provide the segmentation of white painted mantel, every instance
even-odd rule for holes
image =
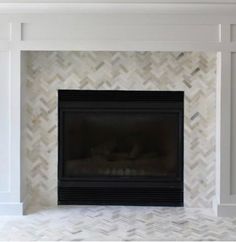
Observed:
[[[18,0],[12,1],[0,0],[0,133],[0,214],[22,214],[27,191],[24,187],[24,162],[21,158],[21,72],[23,60],[22,56],[23,51],[36,50],[71,50],[75,51],[86,50],[115,50],[178,51],[217,51],[217,114],[216,181],[216,198],[213,206],[216,212],[220,216],[236,215],[236,96],[236,0],[125,0],[92,0],[88,1],[84,0],[65,1],[59,0],[44,0],[37,2],[28,0],[24,1]]]

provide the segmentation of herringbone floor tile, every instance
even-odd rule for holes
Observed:
[[[34,208],[29,211],[29,215],[23,217],[9,218],[0,217],[0,240],[21,240],[25,241],[30,240],[65,240],[70,241],[77,240],[100,240],[104,241],[119,240],[236,240],[236,218],[218,218],[213,215],[211,210],[207,209],[175,208],[147,207],[100,206],[60,206],[62,207],[46,208],[39,210]]]

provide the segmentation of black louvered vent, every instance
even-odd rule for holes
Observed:
[[[78,204],[103,205],[108,204],[127,205],[140,205],[153,206],[157,205],[164,206],[183,206],[183,193],[182,189],[170,188],[161,188],[157,189],[147,188],[104,188],[72,187],[68,188],[64,187],[65,188],[59,188],[59,201],[63,204]]]

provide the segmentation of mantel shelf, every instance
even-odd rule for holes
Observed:
[[[32,3],[32,1],[26,0],[27,1],[17,0],[13,1],[9,2],[9,1],[4,0],[0,2],[0,13],[28,13],[26,14],[35,13],[87,13],[137,13],[174,14],[202,14],[235,15],[236,9],[236,0],[206,0],[208,1],[200,0],[154,0],[150,1],[138,0],[131,0],[127,1],[123,0],[112,0],[108,1],[94,0],[87,1],[83,0],[75,1],[61,1],[45,0]]]

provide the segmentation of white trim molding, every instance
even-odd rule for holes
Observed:
[[[228,203],[230,204],[225,203],[227,204],[221,203],[223,204],[217,204],[217,202],[214,202],[213,204],[213,208],[216,215],[220,217],[235,217],[236,215],[236,204]]]
[[[206,1],[202,0],[195,1],[191,0],[187,1],[177,1],[179,0],[166,1],[156,0],[152,1],[145,1],[141,0],[133,1],[115,1],[109,0],[111,1],[72,1],[68,2],[62,1],[42,1],[33,3],[29,1],[0,2],[0,13],[12,13],[16,14],[25,13],[29,14],[36,13],[56,13],[60,14],[67,13],[108,13],[112,14],[117,13],[139,13],[146,14],[144,13],[167,14],[210,14],[214,15],[218,14],[223,15],[234,15],[236,10],[236,1],[232,0],[221,1],[219,0]]]
[[[13,216],[22,215],[23,213],[23,203],[0,203],[0,216],[4,216],[13,215]]]

